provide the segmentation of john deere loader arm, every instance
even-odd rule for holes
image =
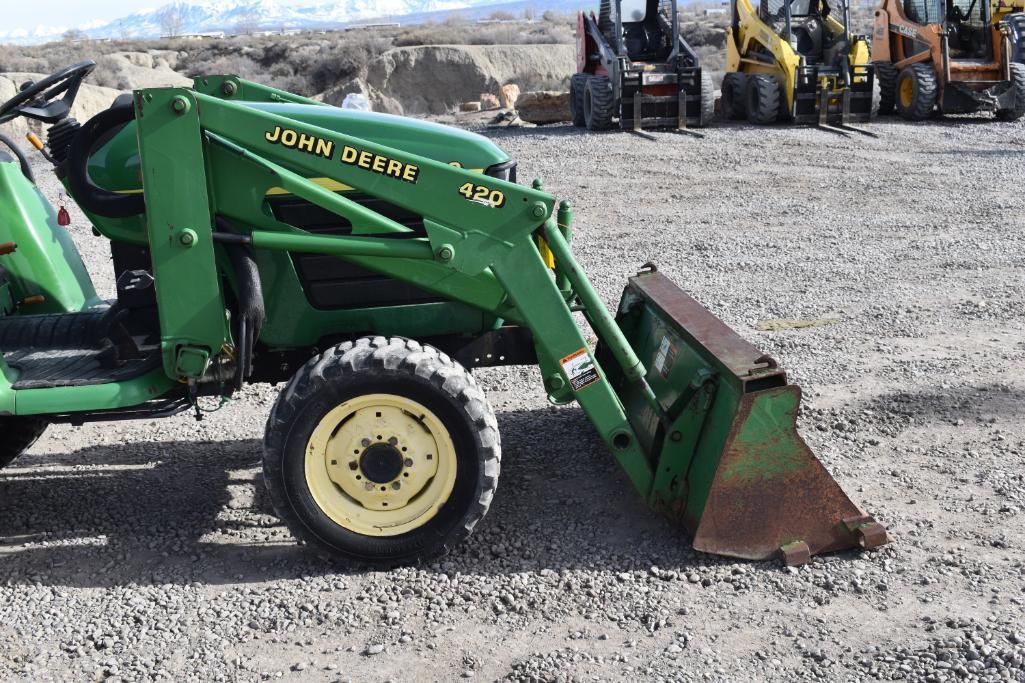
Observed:
[[[135,106],[164,349],[164,370],[174,378],[196,379],[232,342],[216,272],[218,244],[244,244],[253,249],[333,255],[530,329],[545,388],[553,403],[578,402],[635,486],[647,500],[681,519],[693,532],[699,549],[747,558],[770,558],[782,552],[790,562],[800,562],[813,553],[885,542],[886,532],[851,503],[795,432],[799,390],[786,382],[784,373],[656,271],[643,273],[630,280],[616,319],[607,310],[572,255],[569,245],[572,211],[549,194],[289,118],[292,101],[261,89],[259,108],[238,100],[237,93],[251,90],[246,82],[213,79],[196,89],[157,89],[138,92]],[[353,226],[352,236],[317,236],[275,219],[264,207],[264,196],[277,187],[347,219]],[[307,178],[328,178],[423,217],[426,238],[341,194],[330,192]],[[597,353],[589,347],[571,312],[581,310],[600,341]]]

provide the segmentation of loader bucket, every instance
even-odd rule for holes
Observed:
[[[797,434],[796,423],[801,394],[799,387],[787,383],[784,371],[660,273],[651,270],[630,279],[615,320],[647,370],[647,380],[665,414],[659,416],[636,384],[617,372],[615,363],[603,363],[637,434],[646,449],[655,478],[648,501],[682,523],[692,536],[696,550],[754,560],[780,557],[789,564],[805,563],[813,555],[847,548],[879,546],[889,541],[885,529],[857,508]]]

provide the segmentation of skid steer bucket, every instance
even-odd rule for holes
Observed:
[[[648,501],[682,523],[691,534],[696,550],[756,560],[780,557],[789,564],[802,564],[815,554],[855,547],[874,547],[889,542],[885,529],[857,508],[814,455],[795,429],[801,394],[798,386],[788,384],[784,371],[660,273],[653,270],[630,279],[615,319],[647,371],[646,379],[663,411],[661,415],[643,395],[642,385],[629,381],[612,361],[603,364],[649,457],[655,477]],[[599,358],[608,352],[600,347]]]

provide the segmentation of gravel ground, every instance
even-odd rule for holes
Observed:
[[[503,475],[491,512],[468,543],[437,564],[388,572],[339,572],[298,548],[270,512],[259,481],[260,438],[275,390],[261,385],[198,424],[186,415],[163,421],[52,428],[24,459],[0,475],[0,649],[0,679],[41,681],[102,679],[392,681],[467,679],[525,681],[618,680],[1025,680],[1025,384],[1020,371],[1025,362],[1025,221],[1020,196],[1025,158],[1025,126],[961,119],[915,125],[882,121],[878,140],[805,129],[716,127],[702,140],[661,132],[653,142],[625,134],[587,135],[569,127],[489,132],[519,161],[522,182],[541,175],[549,190],[577,205],[576,251],[607,302],[614,305],[626,277],[649,259],[748,338],[777,357],[806,392],[801,428],[817,454],[855,500],[890,528],[895,542],[878,552],[833,554],[797,570],[696,554],[683,534],[643,505],[577,408],[549,408],[533,368],[481,371],[503,433]],[[102,290],[113,291],[105,247],[76,212],[72,229]],[[778,320],[814,320],[819,326],[778,329]]]

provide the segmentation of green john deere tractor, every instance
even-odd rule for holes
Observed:
[[[264,476],[275,509],[296,537],[335,559],[390,565],[434,557],[467,537],[489,508],[499,477],[500,441],[495,415],[469,370],[483,366],[535,363],[552,403],[578,402],[643,497],[688,527],[699,550],[748,558],[804,562],[811,554],[887,542],[885,530],[851,503],[794,429],[800,394],[773,360],[753,348],[652,267],[630,279],[615,317],[606,309],[570,252],[572,209],[539,188],[516,184],[514,160],[484,137],[421,121],[338,109],[229,76],[198,78],[192,88],[138,90],[82,125],[69,117],[70,105],[93,64],[83,62],[31,85],[0,108],[0,123],[24,115],[50,125],[43,153],[112,253],[118,298],[100,301],[59,217],[36,188],[15,145],[0,164],[0,455],[9,463],[51,423],[150,419],[196,409],[201,396],[228,397],[246,382],[286,382],[266,424]],[[572,317],[581,311],[600,341],[593,350]]]

